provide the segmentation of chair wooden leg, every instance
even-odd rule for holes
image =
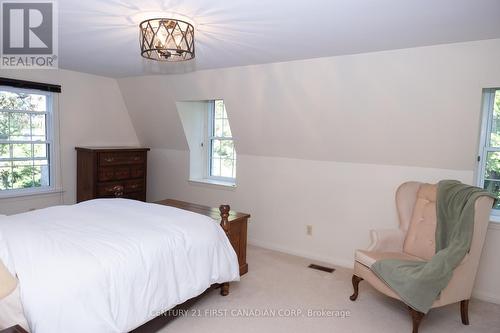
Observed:
[[[220,294],[223,296],[227,296],[229,293],[229,284],[228,282],[226,283],[222,283],[221,285],[221,289]]]
[[[419,326],[422,319],[425,315],[424,313],[418,311],[413,309],[410,307],[408,307],[410,315],[412,318],[412,322],[413,328],[412,333],[418,333]]]
[[[469,325],[468,311],[468,307],[469,301],[467,298],[467,300],[463,300],[460,302],[461,318],[463,324],[465,325]]]
[[[352,276],[352,281],[354,292],[350,297],[351,302],[356,300],[358,296],[359,284],[363,279],[355,275]]]

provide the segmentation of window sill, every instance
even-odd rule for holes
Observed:
[[[3,199],[16,198],[33,196],[44,195],[59,194],[64,192],[65,191],[61,188],[45,188],[47,189],[29,190],[10,190],[6,193],[0,193],[0,200]]]
[[[500,216],[496,215],[490,215],[490,222],[497,223],[499,223],[500,225]]]
[[[196,185],[205,185],[217,187],[226,189],[230,189],[232,190],[236,188],[236,183],[232,182],[208,179],[189,179],[188,182],[193,184]]]
[[[488,226],[489,230],[490,229],[500,230],[500,223],[498,222],[490,221],[489,225]]]
[[[490,219],[489,220],[490,222],[488,226],[489,229],[493,229],[500,230],[500,216],[496,215],[490,215]]]

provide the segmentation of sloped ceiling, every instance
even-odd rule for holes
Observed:
[[[181,73],[197,70],[266,63],[421,46],[485,39],[500,38],[500,0],[344,0],[270,0],[266,1],[244,0],[58,0],[59,12],[60,67],[67,69],[114,77],[123,77],[148,74]],[[161,64],[145,60],[140,57],[138,35],[138,18],[146,12],[183,14],[192,18],[196,24],[196,57],[194,61],[177,64]]]
[[[149,76],[119,79],[119,85],[141,144],[157,148],[189,150],[174,102],[188,100],[225,99],[238,154],[289,157],[316,160],[419,166],[465,170],[474,169],[480,120],[481,88],[500,85],[500,39],[487,41],[464,43],[281,63],[202,71],[183,75]]]

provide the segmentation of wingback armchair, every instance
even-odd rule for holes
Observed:
[[[390,297],[401,300],[399,296],[371,271],[370,267],[376,260],[385,259],[430,260],[435,253],[435,233],[437,220],[436,213],[437,184],[428,184],[416,182],[408,182],[401,185],[396,191],[396,204],[399,221],[399,228],[392,230],[388,229],[371,231],[372,244],[365,250],[356,250],[355,255],[354,273],[352,279],[354,292],[350,299],[354,302],[358,296],[358,286],[360,281],[365,280],[380,292]],[[471,295],[489,220],[489,216],[493,203],[493,199],[482,195],[475,203],[474,227],[472,240],[469,252],[455,269],[448,285],[441,292],[438,298],[434,301],[432,308],[460,302],[461,316],[463,325],[469,325],[468,312],[468,303]],[[420,322],[425,314],[408,307],[413,323],[413,333],[417,333]]]

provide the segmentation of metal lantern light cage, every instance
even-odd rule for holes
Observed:
[[[193,25],[185,21],[167,18],[156,18],[147,20],[140,22],[140,33],[141,55],[145,58],[158,61],[175,62],[189,60],[195,58],[194,35],[194,29]]]

